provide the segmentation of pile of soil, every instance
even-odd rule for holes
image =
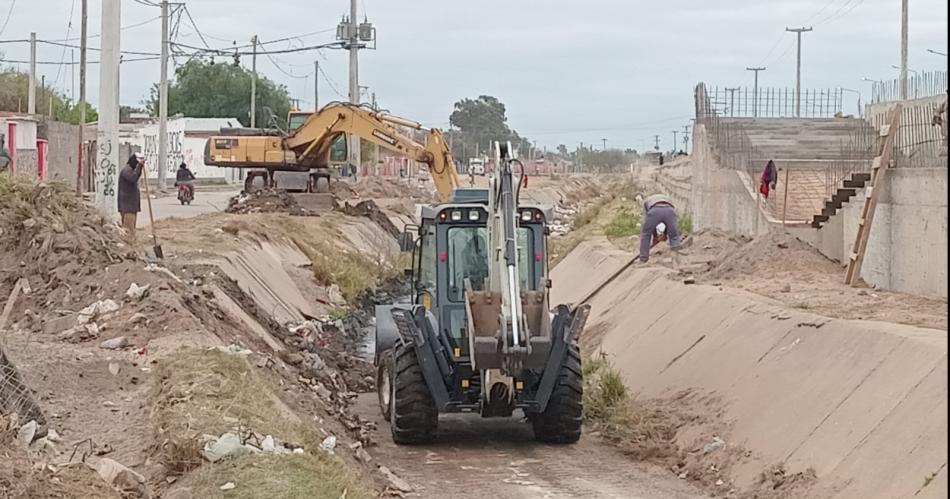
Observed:
[[[244,192],[231,198],[225,212],[236,214],[261,213],[286,213],[298,216],[316,216],[316,213],[301,206],[291,194],[283,190],[271,189],[266,189],[249,193]]]
[[[62,274],[76,271],[77,267],[94,267],[110,265],[130,258],[129,249],[122,241],[121,230],[104,220],[91,206],[87,205],[63,183],[35,183],[28,180],[7,176],[0,176],[0,266],[0,276],[4,282],[12,277],[37,276],[45,279],[51,274]],[[36,287],[39,283],[31,279],[31,286]]]
[[[406,198],[426,202],[435,200],[434,188],[430,185],[420,185],[416,182],[404,179],[385,177],[361,177],[355,183],[342,181],[336,181],[331,184],[331,192],[338,200],[350,200],[358,198],[384,199],[393,198]]]
[[[822,255],[814,248],[797,238],[781,231],[774,231],[743,244],[742,238],[726,239],[725,249],[730,253],[706,274],[709,278],[728,280],[746,276],[756,276],[767,277],[777,273],[796,272],[806,269],[810,272],[837,274],[841,271],[841,265]],[[702,234],[692,243],[697,244],[702,238]],[[728,243],[734,243],[737,247],[730,248]]]

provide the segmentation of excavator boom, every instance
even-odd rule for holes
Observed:
[[[405,155],[411,159],[427,165],[439,198],[444,201],[451,199],[453,191],[459,186],[459,180],[449,148],[440,130],[425,128],[419,123],[380,112],[364,106],[338,102],[331,103],[312,115],[298,127],[282,137],[267,134],[219,136],[209,138],[206,164],[227,167],[263,168],[272,171],[300,171],[325,170],[330,165],[330,148],[342,134],[352,134],[381,147]],[[426,132],[425,140],[421,143],[401,131],[399,127]]]

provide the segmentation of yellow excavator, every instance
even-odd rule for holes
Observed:
[[[209,137],[205,152],[205,165],[248,169],[244,190],[251,191],[255,180],[262,178],[266,187],[275,188],[274,172],[297,172],[310,173],[305,192],[329,192],[331,152],[345,134],[352,134],[381,147],[403,154],[413,160],[427,165],[439,198],[444,201],[451,199],[453,192],[459,185],[459,179],[450,150],[440,130],[426,128],[414,121],[390,115],[366,106],[336,102],[327,105],[315,113],[291,113],[290,131],[251,129],[222,129],[220,135]],[[399,127],[427,132],[425,141],[421,143],[401,132]]]

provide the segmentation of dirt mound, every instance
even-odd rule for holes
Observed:
[[[19,274],[18,267],[29,269],[29,274],[45,276],[56,269],[71,268],[75,265],[95,266],[112,264],[128,257],[128,250],[122,242],[120,229],[104,220],[92,207],[85,204],[63,183],[37,183],[7,176],[0,176],[0,250],[3,254],[0,258],[0,276],[8,280],[10,274]]]
[[[361,177],[354,183],[337,180],[331,184],[331,191],[338,200],[350,200],[358,198],[371,198],[375,199],[396,198],[407,198],[425,201],[434,200],[434,189],[430,186],[422,186],[414,181],[403,179],[384,177]]]
[[[799,271],[806,268],[813,272],[839,273],[842,269],[839,265],[821,254],[814,248],[794,236],[781,231],[774,231],[748,242],[740,237],[713,233],[697,234],[692,245],[701,244],[705,247],[719,247],[721,259],[718,264],[713,263],[707,275],[710,278],[727,280],[745,276],[760,276],[764,278],[779,273]]]
[[[250,193],[242,193],[231,198],[225,212],[237,214],[260,213],[287,213],[298,216],[316,216],[317,213],[301,206],[291,194],[285,191],[273,189],[267,189]]]

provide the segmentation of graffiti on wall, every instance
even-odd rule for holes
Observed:
[[[167,145],[165,169],[167,174],[174,174],[178,168],[178,165],[186,161],[184,153],[184,142],[185,134],[183,130],[167,131]],[[151,135],[144,135],[143,153],[145,157],[147,167],[150,173],[157,173],[159,167],[158,134]]]

